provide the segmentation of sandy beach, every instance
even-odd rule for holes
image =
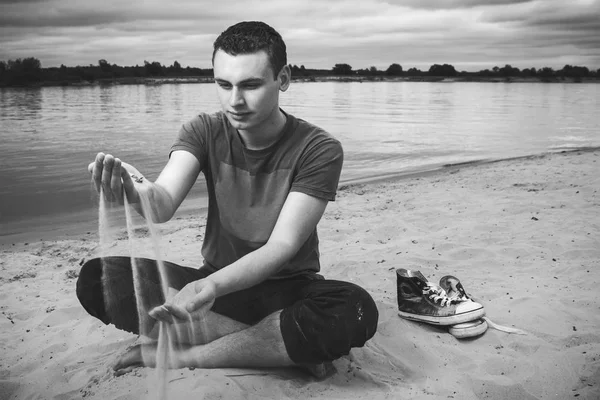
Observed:
[[[459,165],[431,173],[399,179],[340,187],[337,200],[330,204],[319,226],[323,276],[355,282],[370,291],[380,311],[378,332],[367,345],[334,362],[336,372],[319,381],[296,369],[257,369],[174,370],[168,372],[168,399],[541,399],[600,399],[600,304],[597,291],[600,272],[600,152],[599,148],[477,164]],[[81,308],[74,292],[80,264],[100,253],[98,234],[94,231],[77,237],[10,243],[0,247],[0,399],[153,399],[157,373],[152,369],[140,368],[117,378],[109,368],[114,359],[139,339],[91,317]],[[492,322],[525,330],[528,335],[516,335],[490,329],[480,337],[458,341],[446,329],[401,319],[397,314],[395,268],[419,270],[433,282],[450,273],[459,278],[468,291],[480,300]],[[205,218],[202,214],[183,216],[160,226],[163,258],[186,266],[199,266]],[[142,228],[132,247],[124,229],[117,227],[108,251],[113,254],[154,257],[153,246]]]

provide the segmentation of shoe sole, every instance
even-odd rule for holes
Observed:
[[[430,316],[417,314],[407,313],[399,310],[398,313],[400,317],[411,320],[442,326],[454,325],[473,321],[479,319],[485,315],[485,310],[483,307],[463,313],[446,316]]]
[[[486,321],[481,319],[475,321],[454,325],[449,328],[449,333],[458,339],[467,338],[478,336],[484,334],[488,328],[488,325]]]

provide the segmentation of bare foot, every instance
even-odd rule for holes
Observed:
[[[300,368],[306,371],[318,380],[322,380],[332,375],[337,371],[335,367],[332,362],[324,362],[317,364],[305,364],[299,365]]]
[[[112,367],[116,376],[120,376],[130,372],[134,369],[138,367],[148,366],[153,367],[152,362],[156,358],[150,354],[150,352],[155,353],[155,346],[151,345],[147,345],[137,344],[129,349],[115,361]],[[145,357],[148,362],[143,361]]]

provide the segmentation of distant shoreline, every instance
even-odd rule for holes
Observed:
[[[479,82],[502,83],[600,83],[600,79],[595,77],[591,78],[589,77],[580,79],[568,78],[550,78],[528,77],[509,77],[505,78],[495,77],[467,76],[446,77],[442,76],[433,76],[428,75],[424,76],[403,76],[397,77],[367,76],[326,76],[304,77],[293,77],[292,81],[299,82],[398,82]]]
[[[600,83],[600,79],[596,77],[570,78],[554,77],[550,78],[532,77],[494,77],[472,76],[457,76],[451,77],[426,75],[420,76],[347,76],[326,75],[322,76],[292,76],[292,82],[343,82],[352,83],[375,82],[476,82],[503,83]],[[67,87],[125,85],[151,85],[174,84],[199,84],[214,83],[213,77],[207,76],[179,76],[177,77],[136,77],[101,79],[90,81],[43,81],[28,85],[18,86],[0,86],[2,88],[25,88],[48,87]]]

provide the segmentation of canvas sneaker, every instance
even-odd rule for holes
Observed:
[[[397,291],[399,315],[404,318],[436,325],[448,326],[476,320],[485,315],[484,306],[468,298],[450,297],[442,287],[428,281],[421,272],[404,269],[396,269],[397,281]]]

